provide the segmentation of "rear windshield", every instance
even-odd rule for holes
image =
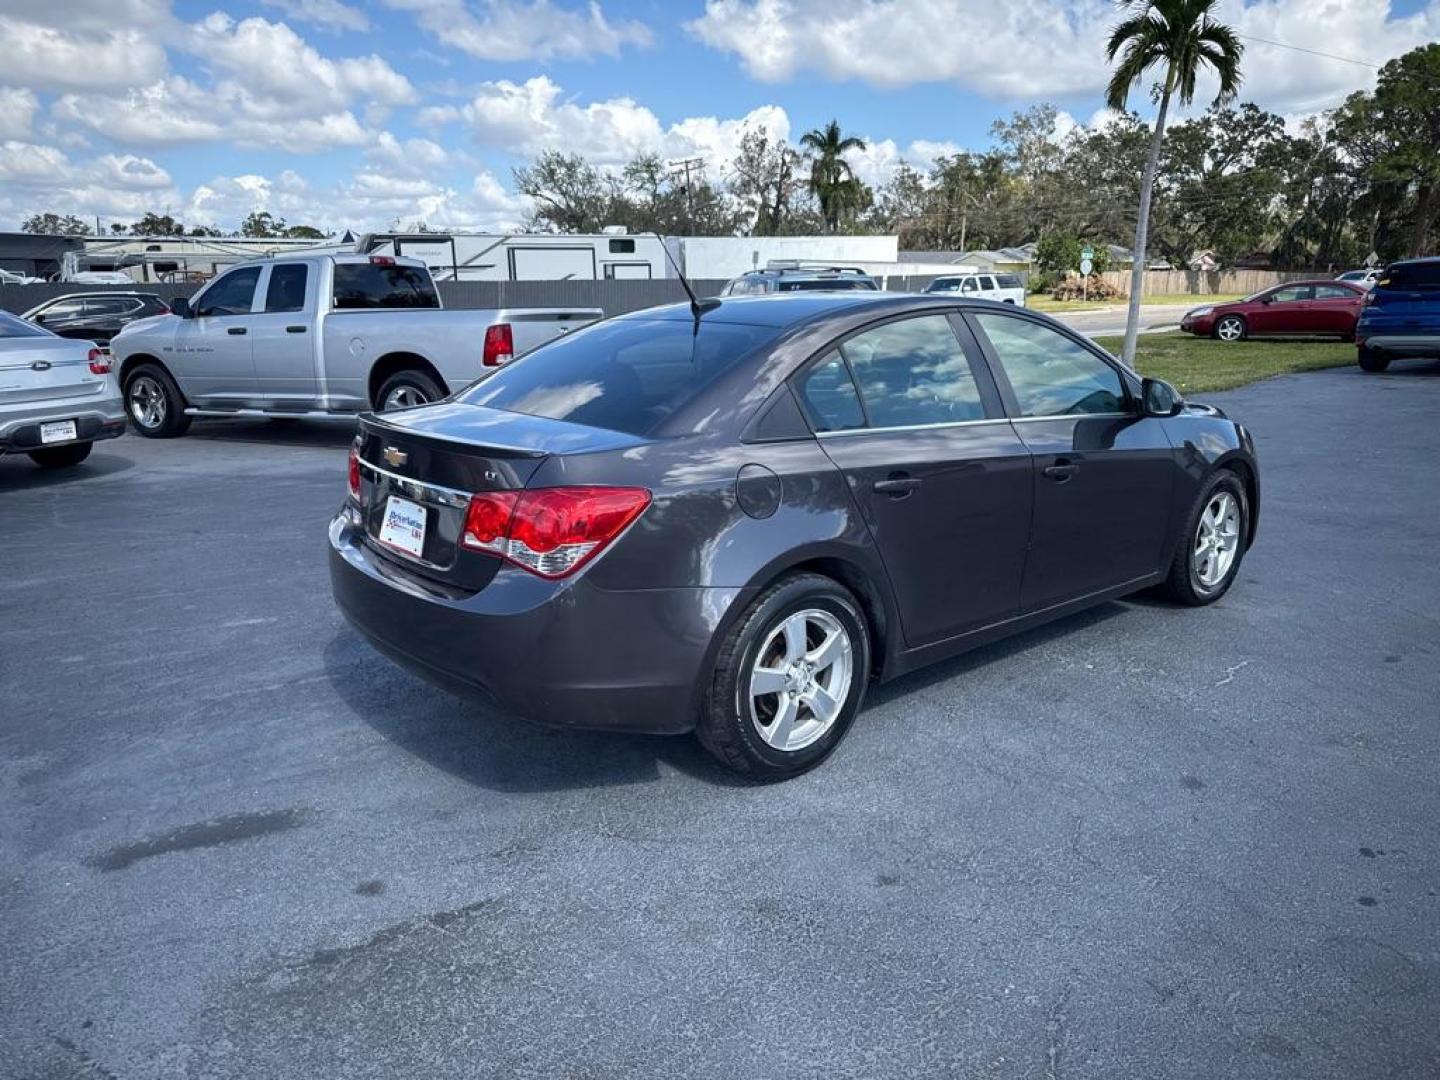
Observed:
[[[1377,283],[1379,287],[1387,289],[1426,291],[1440,290],[1440,260],[1429,262],[1403,263],[1388,267]]]
[[[544,345],[461,392],[459,401],[636,435],[650,434],[724,372],[779,334],[775,327],[702,321],[697,335],[690,320],[622,320],[602,323]]]
[[[4,312],[0,312],[0,339],[50,336],[46,331],[11,314]]]
[[[371,263],[337,263],[334,268],[334,308],[339,309],[397,308],[439,308],[440,302],[433,282],[425,269],[404,265],[383,265]]]
[[[875,290],[876,286],[871,280],[859,278],[827,278],[803,280],[778,281],[777,291],[800,291],[821,290],[825,291],[842,290]]]

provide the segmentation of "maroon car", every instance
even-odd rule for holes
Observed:
[[[1366,293],[1365,289],[1345,281],[1323,280],[1288,282],[1237,301],[1198,308],[1186,313],[1180,324],[1181,330],[1201,336],[1212,336],[1224,342],[1240,341],[1250,336],[1324,336],[1352,340]]]

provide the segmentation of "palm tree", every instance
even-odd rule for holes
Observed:
[[[1133,364],[1138,330],[1139,308],[1146,262],[1145,257],[1152,193],[1168,110],[1173,97],[1184,107],[1193,102],[1197,77],[1203,67],[1212,68],[1220,82],[1215,104],[1222,104],[1236,96],[1241,80],[1239,66],[1243,48],[1234,31],[1211,16],[1221,0],[1120,0],[1125,8],[1139,10],[1113,28],[1106,54],[1111,63],[1121,55],[1107,89],[1107,105],[1118,111],[1124,111],[1130,89],[1153,67],[1163,67],[1165,72],[1156,120],[1143,173],[1133,255],[1132,275],[1123,358],[1127,364]]]
[[[830,232],[836,231],[842,210],[855,203],[861,186],[843,155],[850,150],[866,150],[866,144],[862,139],[843,135],[838,120],[832,120],[822,129],[814,129],[804,134],[800,141],[801,146],[812,154],[809,188],[820,204],[822,215]]]

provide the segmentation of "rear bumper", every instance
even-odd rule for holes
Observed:
[[[1412,357],[1440,357],[1440,333],[1412,335],[1385,334],[1366,335],[1362,333],[1360,337],[1364,347],[1386,356],[1399,358]]]
[[[118,396],[96,400],[92,394],[80,399],[61,399],[0,411],[0,454],[26,452],[46,446],[61,446],[67,443],[42,444],[39,425],[46,422],[71,419],[76,421],[77,437],[73,442],[91,442],[117,437],[125,433],[126,415],[122,399]]]
[[[419,677],[460,695],[481,697],[527,720],[552,727],[677,734],[693,729],[717,631],[733,606],[748,590],[712,588],[609,591],[588,584],[584,572],[574,581],[549,582],[507,565],[481,592],[462,596],[442,596],[370,549],[344,509],[329,525],[330,571],[334,597],[343,614],[378,650]]]

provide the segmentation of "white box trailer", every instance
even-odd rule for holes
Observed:
[[[387,233],[363,235],[356,243],[355,253],[413,257],[424,261],[437,281],[605,280],[662,278],[669,276],[663,243],[654,235],[588,234],[567,235],[521,234],[431,233],[405,234]]]

